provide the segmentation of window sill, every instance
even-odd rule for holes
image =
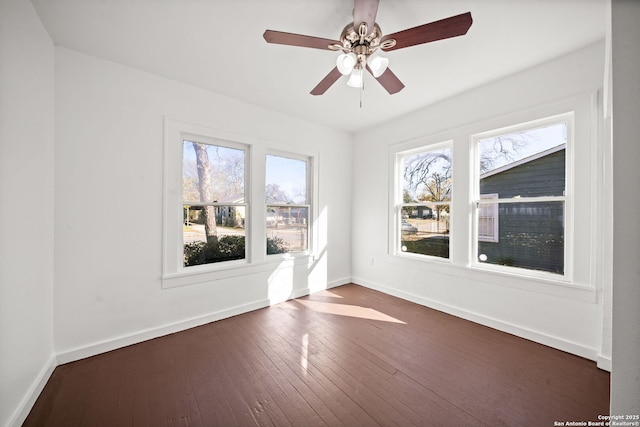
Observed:
[[[516,271],[512,272],[508,271],[488,269],[481,266],[471,265],[462,266],[454,263],[447,259],[445,260],[429,258],[422,258],[394,255],[389,254],[388,259],[391,264],[395,264],[405,268],[417,269],[460,278],[471,286],[475,283],[483,283],[501,286],[577,300],[589,303],[597,303],[597,292],[594,287],[573,283],[562,277],[557,278],[549,277],[538,277],[522,274]]]
[[[390,256],[410,261],[417,262],[427,261],[431,263],[436,263],[440,265],[452,265],[452,262],[450,258],[445,258],[441,257],[408,252],[399,252],[394,255],[390,255]]]
[[[174,273],[170,273],[162,275],[162,288],[165,289],[205,283],[226,279],[282,269],[303,265],[307,265],[314,261],[314,256],[308,253],[291,255],[290,254],[276,255],[269,255],[265,261],[252,263],[242,260],[225,262],[224,265],[216,264],[197,266]]]

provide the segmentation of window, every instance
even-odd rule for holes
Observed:
[[[442,258],[449,258],[449,241],[451,206],[452,178],[452,148],[448,145],[428,149],[420,149],[398,154],[397,181],[400,185],[397,197],[396,208],[396,230],[399,237],[396,252],[423,255]]]
[[[309,180],[309,159],[288,157],[268,154],[266,158],[266,171],[265,188],[267,255],[288,252],[303,252],[308,249],[309,223],[310,208],[308,186]]]
[[[318,154],[315,150],[303,149],[299,152],[291,152],[290,147],[242,135],[165,118],[164,141],[164,191],[162,287],[168,288],[208,282],[306,264],[314,253],[314,233],[318,232],[316,212],[313,207],[317,205],[318,170],[313,167]],[[272,254],[285,254],[278,257]]]
[[[611,199],[600,177],[607,175],[601,155],[609,149],[599,141],[598,92],[579,96],[438,132],[418,138],[389,145],[387,236],[389,261],[410,269],[490,282],[494,284],[594,302],[597,279],[596,268],[602,261],[602,230],[609,228],[606,200]],[[367,210],[367,205],[353,208]]]
[[[567,178],[566,155],[567,135],[570,131],[570,115],[565,115],[474,137],[477,154],[476,197],[474,201],[477,258],[478,263],[564,275],[565,271],[566,186]]]
[[[183,140],[182,204],[184,217],[183,232],[183,267],[242,259],[246,258],[245,235],[248,207],[245,196],[245,179],[246,147],[224,141],[199,142],[191,138]]]

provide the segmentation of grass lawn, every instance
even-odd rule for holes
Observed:
[[[407,247],[404,252],[435,256],[445,258],[449,257],[449,237],[440,235],[427,237],[418,235],[405,235],[403,234],[401,242],[402,248]]]

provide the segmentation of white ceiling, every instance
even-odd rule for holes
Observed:
[[[406,86],[400,93],[391,96],[369,75],[366,81],[363,93],[346,86],[345,76],[321,96],[313,96],[308,93],[334,66],[337,53],[331,51],[269,44],[261,36],[266,29],[337,39],[342,29],[352,18],[353,1],[346,0],[31,0],[55,44],[190,84],[274,110],[351,132],[385,121],[494,80],[604,39],[608,0],[380,0],[377,21],[385,34],[470,11],[474,21],[467,35],[389,52],[390,67]]]

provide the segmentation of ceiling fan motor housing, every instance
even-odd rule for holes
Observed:
[[[377,23],[374,24],[374,29],[365,36],[360,35],[367,33],[366,25],[365,23],[361,24],[361,29],[364,24],[364,29],[361,31],[357,31],[354,27],[353,23],[349,23],[344,28],[341,34],[340,39],[342,45],[341,50],[345,53],[353,52],[358,58],[356,68],[362,68],[366,62],[366,58],[380,48],[380,42],[382,35],[382,31]]]

